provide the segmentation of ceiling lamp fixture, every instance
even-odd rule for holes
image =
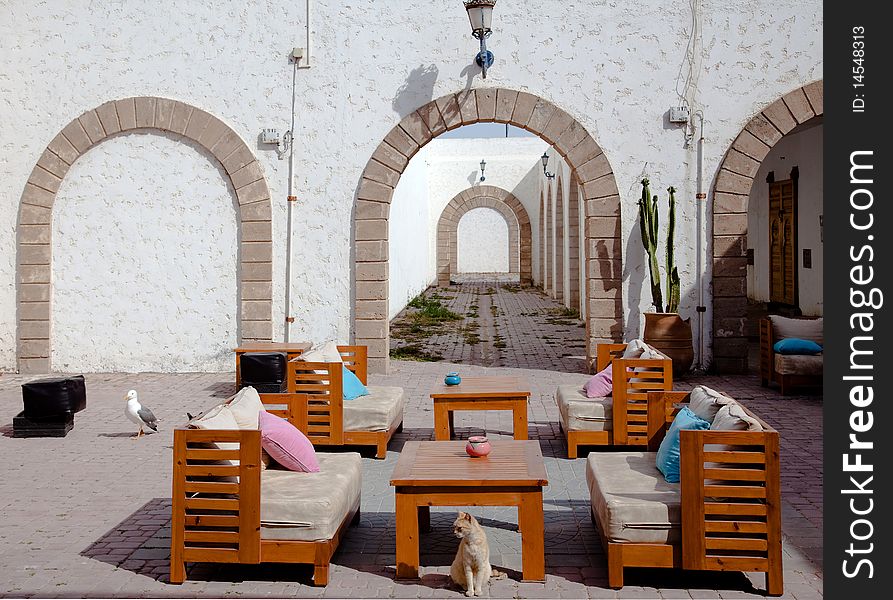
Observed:
[[[486,47],[486,39],[492,34],[491,27],[492,12],[497,0],[464,0],[464,5],[467,11],[472,30],[472,36],[480,40],[480,52],[476,55],[475,60],[476,64],[482,68],[482,77],[486,79],[487,69],[493,64],[494,56]]]

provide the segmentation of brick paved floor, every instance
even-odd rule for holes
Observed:
[[[461,597],[449,584],[448,567],[458,543],[449,530],[456,509],[439,507],[432,511],[432,532],[422,536],[422,577],[418,584],[394,581],[394,497],[388,481],[403,442],[409,439],[432,439],[433,416],[427,391],[447,370],[456,369],[467,375],[521,373],[532,383],[529,435],[541,443],[550,484],[544,494],[547,578],[545,584],[519,583],[520,542],[515,509],[470,509],[486,526],[492,549],[492,563],[509,573],[509,579],[492,582],[490,596],[505,598],[722,598],[761,595],[763,576],[734,573],[683,573],[666,570],[627,569],[625,588],[618,592],[607,589],[605,558],[589,517],[583,459],[569,460],[559,431],[553,393],[559,382],[584,382],[586,375],[545,370],[522,370],[439,363],[396,362],[390,376],[372,376],[372,383],[404,386],[409,399],[403,432],[392,441],[386,460],[364,457],[361,525],[350,530],[335,557],[327,589],[310,587],[310,569],[292,565],[233,566],[193,565],[185,585],[168,585],[171,428],[230,394],[232,374],[88,374],[88,409],[76,416],[74,430],[65,438],[11,438],[11,418],[20,410],[22,377],[7,374],[0,377],[0,575],[0,595],[20,597],[305,597],[396,598]],[[760,387],[754,378],[707,377],[698,380],[731,393],[753,408],[782,433],[783,518],[786,597],[802,599],[822,597],[821,539],[822,531],[822,398],[803,396],[785,397]],[[161,420],[161,432],[133,441],[132,424],[123,417],[123,394],[133,386]],[[511,421],[509,412],[457,413],[456,423],[460,437],[483,432],[493,437],[510,437]],[[679,387],[689,387],[695,381],[682,381]]]
[[[585,326],[577,314],[568,310],[536,288],[501,282],[464,281],[445,288],[429,288],[425,293],[438,299],[450,310],[465,317],[461,320],[443,324],[438,332],[422,341],[408,339],[400,334],[401,326],[407,326],[407,312],[415,312],[412,308],[404,309],[392,322],[391,349],[417,344],[429,353],[442,356],[445,361],[483,366],[545,369],[570,373],[586,371],[585,348]]]

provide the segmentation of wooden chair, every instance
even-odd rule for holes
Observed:
[[[600,371],[612,364],[612,381],[613,387],[611,401],[612,407],[611,428],[597,431],[567,429],[562,422],[561,427],[565,432],[569,458],[578,458],[578,446],[588,445],[603,446],[643,446],[647,444],[647,392],[661,390],[671,390],[673,385],[672,360],[664,355],[658,359],[621,359],[627,344],[598,344],[595,370]],[[581,394],[581,400],[594,403],[595,399],[587,399]]]
[[[797,337],[797,334],[784,336],[780,335],[771,318],[762,318],[760,322],[759,330],[760,334],[760,370],[761,386],[768,387],[771,381],[778,385],[782,394],[786,396],[794,386],[821,386],[823,382],[823,355],[800,357],[796,359],[789,356],[784,358],[788,361],[798,360],[807,362],[803,370],[799,370],[796,365],[787,366],[783,361],[783,368],[787,367],[783,373],[776,370],[776,355],[774,351],[774,344],[785,337]],[[808,325],[809,320],[815,323],[814,319],[806,318],[794,319],[784,318],[790,329],[790,324],[801,321]],[[807,339],[813,336],[805,335]]]
[[[764,431],[681,430],[681,481],[678,485],[681,498],[681,541],[664,544],[611,542],[605,537],[603,525],[599,524],[599,531],[607,554],[609,587],[623,587],[623,567],[657,567],[725,571],[766,572],[766,588],[770,595],[781,595],[783,591],[780,496],[779,433],[742,405],[745,411],[762,425]],[[678,408],[676,404],[687,402],[687,392],[653,392],[648,394],[648,458],[653,466],[653,456]],[[663,477],[654,466],[656,477]]]
[[[259,430],[208,430],[179,428],[174,430],[171,556],[170,583],[181,584],[186,578],[185,562],[200,562],[258,564],[263,562],[306,563],[314,565],[313,584],[319,586],[327,585],[330,560],[348,526],[359,522],[359,499],[343,520],[332,538],[321,541],[302,541],[261,538],[261,436]],[[223,444],[225,449],[217,448],[214,444]],[[226,464],[236,460],[238,464]]]
[[[376,450],[376,458],[385,458],[389,441],[394,434],[402,429],[402,393],[401,389],[399,418],[374,430],[345,430],[343,391],[343,374],[342,363],[307,362],[296,358],[288,362],[288,392],[284,394],[260,394],[263,403],[283,403],[288,406],[287,419],[305,434],[315,446],[372,445]],[[338,346],[345,366],[354,373],[363,384],[367,384],[368,367],[366,346]],[[384,393],[393,395],[398,388],[380,388],[370,387],[369,391],[373,396]],[[361,404],[369,402],[372,398],[363,397],[352,401]],[[349,410],[358,405],[354,403]]]

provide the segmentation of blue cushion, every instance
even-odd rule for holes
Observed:
[[[367,389],[353,372],[345,366],[343,366],[342,382],[343,400],[352,400],[360,396],[364,396],[369,394]]]
[[[773,348],[776,353],[787,355],[813,355],[821,353],[823,350],[821,346],[814,341],[795,338],[785,338],[775,343]]]
[[[684,429],[699,430],[709,429],[711,423],[699,417],[687,407],[683,407],[676,415],[659,447],[656,457],[656,465],[668,483],[678,483],[680,479],[680,430]]]

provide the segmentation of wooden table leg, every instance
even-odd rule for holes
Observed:
[[[528,440],[527,407],[527,399],[522,397],[521,401],[515,401],[513,409],[513,436],[515,440]]]
[[[235,369],[236,391],[241,390],[241,371],[240,367],[241,357],[241,352],[236,352],[235,357],[235,361],[236,365]]]
[[[434,433],[436,441],[444,441],[450,439],[450,424],[449,422],[450,414],[445,403],[434,403],[434,421],[435,419]]]
[[[518,510],[519,518],[519,528],[522,533],[522,581],[544,581],[545,577],[544,544],[544,520],[542,498],[542,490],[534,492],[522,492],[521,497],[521,503]]]
[[[417,579],[419,564],[419,511],[413,495],[401,493],[399,489],[395,493],[396,503],[396,578],[401,579]]]

